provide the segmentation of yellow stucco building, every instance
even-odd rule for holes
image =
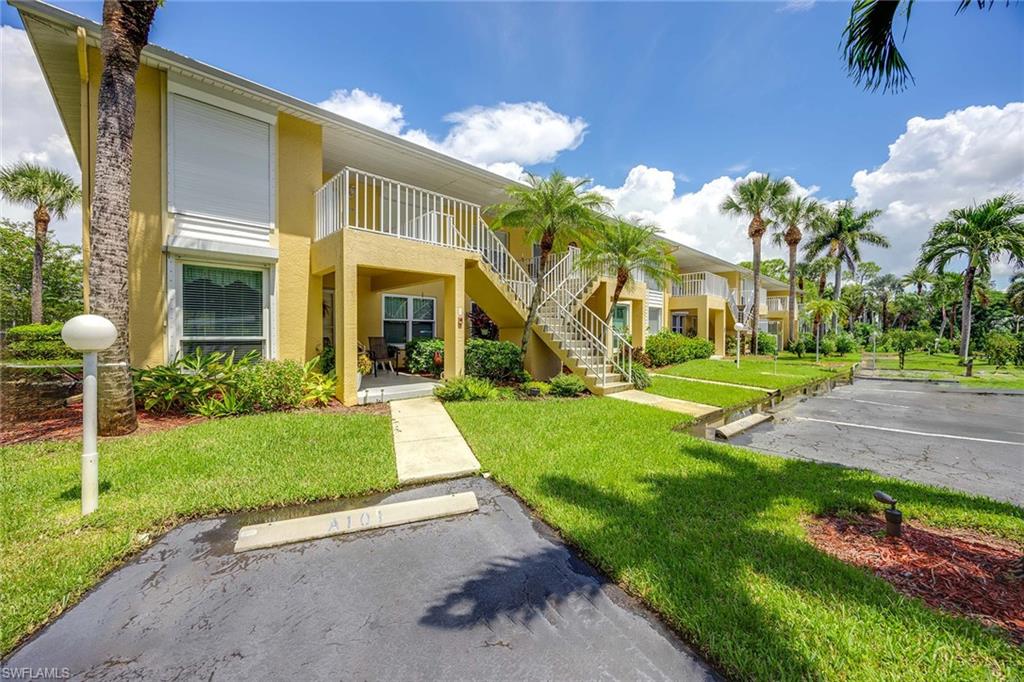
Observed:
[[[458,376],[464,371],[464,346],[471,333],[470,311],[482,310],[498,327],[500,338],[519,342],[535,285],[532,276],[533,249],[520,234],[490,230],[483,208],[504,199],[510,180],[151,44],[144,51],[138,76],[129,240],[130,359],[135,366],[157,365],[194,349],[256,351],[266,358],[306,360],[334,347],[340,399],[349,405],[368,398],[357,391],[357,357],[377,339],[400,351],[413,337],[444,339],[444,376]],[[667,288],[642,280],[627,287],[616,310],[611,310],[612,281],[600,275],[585,276],[573,267],[575,251],[553,255],[554,267],[541,287],[543,303],[525,365],[536,378],[549,378],[566,368],[579,374],[594,393],[628,389],[632,348],[643,346],[647,334],[664,329],[713,339],[719,355],[751,292],[744,269],[677,243],[665,242],[677,259],[682,281]],[[82,169],[85,199],[91,191],[101,61],[98,25],[55,7],[15,1]],[[786,285],[771,280],[761,308],[769,325],[786,317],[776,300]],[[89,259],[88,199],[83,212],[83,254]]]

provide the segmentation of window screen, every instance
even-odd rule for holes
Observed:
[[[179,95],[175,93],[172,97],[171,117],[170,174],[173,207],[176,212],[268,225],[272,222],[271,209],[271,126],[265,122]]]
[[[246,270],[189,264],[182,264],[182,352],[187,353],[198,347],[206,352],[235,350],[237,355],[243,355],[251,350],[263,352],[265,340],[263,274],[262,270]]]

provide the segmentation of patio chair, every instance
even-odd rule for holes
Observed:
[[[388,368],[393,373],[397,373],[394,366],[394,358],[391,353],[384,337],[368,337],[370,350],[369,351],[370,357],[373,362],[374,376],[377,376],[377,367]]]

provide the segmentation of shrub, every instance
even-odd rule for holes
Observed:
[[[239,375],[259,359],[255,351],[237,360],[233,355],[218,352],[203,354],[199,348],[194,353],[178,358],[171,363],[135,371],[133,376],[134,390],[137,403],[150,412],[184,412],[197,413],[199,405],[211,398],[219,398],[236,388]]]
[[[652,367],[652,362],[650,356],[643,347],[634,347],[632,353],[632,359],[634,363],[638,363],[647,368]]]
[[[5,338],[4,359],[25,360],[76,360],[80,357],[62,341],[61,337],[62,323],[57,322],[50,324],[31,324],[12,327],[8,329]]]
[[[236,380],[236,386],[240,401],[246,410],[269,411],[293,408],[300,406],[303,400],[303,387],[304,367],[293,360],[279,361],[268,360],[251,365],[240,371]]]
[[[820,340],[818,348],[822,356],[827,356],[836,353],[836,343],[834,338],[830,336],[826,336]]]
[[[444,341],[438,338],[414,338],[406,343],[406,369],[412,373],[429,373],[439,377],[443,369]],[[434,362],[436,353],[440,353],[442,362],[439,366]]]
[[[901,330],[891,330],[888,335],[887,343],[898,353],[900,370],[904,369],[906,353],[913,350],[916,346],[918,341],[917,334],[913,332],[909,332]]]
[[[549,383],[541,381],[527,381],[522,386],[523,391],[529,394],[532,390],[536,390],[540,396],[547,396],[551,391],[551,386]]]
[[[798,359],[802,359],[803,355],[807,350],[806,340],[802,337],[798,337],[796,338],[791,338],[788,344],[788,350],[797,355]]]
[[[487,379],[469,376],[463,376],[447,380],[434,389],[434,395],[440,400],[445,402],[456,401],[471,401],[498,398],[498,392],[492,382]]]
[[[841,356],[855,351],[857,347],[857,343],[855,337],[851,334],[847,332],[843,332],[835,335],[835,342],[836,352]]]
[[[326,374],[336,369],[336,348],[331,344],[325,343],[322,353],[319,357],[320,361],[319,365],[321,373]]]
[[[953,353],[958,352],[959,348],[958,343],[945,337],[938,338],[937,348],[939,353]]]
[[[645,368],[641,365],[634,363],[631,368],[631,381],[635,388],[639,390],[643,390],[651,386],[652,381],[649,374]]]
[[[757,346],[759,355],[769,355],[773,356],[777,353],[778,349],[777,339],[775,335],[764,333],[759,333],[757,337]]]
[[[1010,334],[1003,332],[990,332],[984,339],[984,351],[987,361],[991,364],[995,365],[997,369],[1005,367],[1016,360],[1020,349],[1020,342]]]
[[[468,340],[465,349],[465,370],[467,375],[486,378],[496,381],[508,381],[518,379],[521,371],[522,355],[521,348],[512,342],[506,341],[496,341],[479,338]]]
[[[652,366],[662,366],[680,363],[695,359],[703,359],[711,357],[715,348],[710,340],[676,334],[669,330],[663,330],[649,337],[645,349]]]
[[[581,378],[573,374],[561,374],[551,379],[550,384],[552,393],[557,396],[564,397],[574,397],[579,395],[586,391],[586,386]]]
[[[726,355],[735,355],[737,348],[737,337],[734,335],[727,335],[725,341],[725,351]]]
[[[302,390],[303,394],[303,403],[318,406],[324,406],[328,404],[334,399],[336,391],[336,376],[333,368],[324,374],[317,369],[322,366],[322,360],[319,356],[312,359],[305,364],[303,370]]]

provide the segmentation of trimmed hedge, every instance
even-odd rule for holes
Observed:
[[[693,337],[688,337],[665,329],[648,337],[645,350],[650,359],[651,365],[657,367],[682,363],[690,360],[710,358],[714,351],[714,345],[710,340]]]
[[[478,338],[467,341],[465,348],[465,371],[468,375],[485,378],[495,381],[507,381],[519,378],[521,373],[522,353],[519,346],[509,341],[496,341]]]
[[[5,359],[28,360],[76,360],[80,357],[62,341],[61,337],[62,323],[58,322],[50,324],[31,324],[12,327],[6,331],[3,355]]]

